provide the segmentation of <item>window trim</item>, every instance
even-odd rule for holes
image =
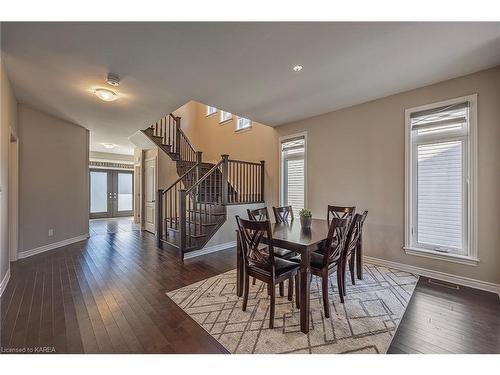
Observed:
[[[235,132],[241,132],[246,131],[252,128],[252,121],[249,119],[238,116],[237,117],[235,125]],[[249,125],[245,127],[239,128],[238,126],[240,119],[245,119],[249,121]]]
[[[208,105],[206,105],[206,112],[205,116],[208,117],[215,115],[218,111],[219,110],[215,107]],[[209,112],[209,108],[214,108],[214,111],[213,112]]]
[[[304,207],[309,209],[308,202],[308,142],[308,138],[307,131],[303,132],[292,134],[285,136],[279,137],[278,149],[279,167],[279,195],[278,197],[280,206],[284,206],[283,199],[283,189],[284,185],[283,176],[283,161],[281,148],[281,144],[285,141],[295,138],[304,137]]]
[[[405,112],[405,223],[404,244],[403,248],[407,255],[411,255],[437,259],[457,263],[469,265],[477,265],[479,261],[477,243],[478,239],[477,234],[477,134],[477,94],[465,96],[443,101],[406,109]],[[467,185],[467,243],[468,255],[463,255],[448,253],[443,253],[438,251],[422,248],[415,247],[412,242],[412,235],[411,230],[413,226],[415,218],[414,198],[415,190],[412,183],[415,179],[416,168],[413,164],[414,160],[412,153],[415,152],[411,136],[411,122],[410,117],[411,113],[438,107],[459,103],[466,101],[470,102],[469,112],[469,130],[466,145],[466,163],[465,167],[467,171],[466,183]]]
[[[233,120],[233,114],[229,112],[223,111],[225,110],[220,110],[219,123],[220,124],[224,124],[229,122]],[[230,116],[230,117],[226,119],[222,119],[222,117],[224,113],[228,113]]]

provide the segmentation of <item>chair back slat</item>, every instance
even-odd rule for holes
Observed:
[[[269,214],[266,206],[262,208],[259,208],[251,210],[247,208],[247,212],[249,220],[253,220],[262,221],[270,220]]]
[[[347,218],[332,218],[329,227],[328,235],[324,243],[325,252],[323,259],[325,267],[330,263],[337,261],[342,258],[345,247],[345,243],[348,231],[349,221]]]
[[[244,259],[245,266],[253,266],[262,268],[274,274],[274,251],[272,241],[271,225],[269,220],[264,221],[246,220],[236,216],[236,220],[239,232],[240,242]],[[268,239],[268,245],[263,244],[262,240],[264,236]]]
[[[327,212],[327,220],[329,224],[332,217],[333,218],[339,218],[343,219],[347,218],[350,221],[355,212],[355,206],[340,206],[328,205]]]
[[[369,211],[364,210],[363,214],[355,214],[351,222],[345,245],[346,249],[345,250],[345,255],[347,256],[355,252],[358,242],[360,239],[362,232],[363,225]]]
[[[292,206],[276,207],[273,206],[273,210],[276,222],[277,223],[283,223],[291,221],[295,220],[294,219]]]

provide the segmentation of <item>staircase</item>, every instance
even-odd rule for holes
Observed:
[[[159,246],[165,243],[177,249],[182,260],[186,253],[203,248],[210,239],[227,220],[227,205],[234,205],[260,203],[264,203],[264,161],[258,162],[253,162],[229,159],[229,155],[222,155],[220,160],[217,164],[202,162],[202,151],[196,151],[181,128],[181,118],[170,114],[142,132],[151,140],[176,163],[176,167],[179,177],[171,186],[164,190],[158,190],[156,203],[157,221],[157,237]]]

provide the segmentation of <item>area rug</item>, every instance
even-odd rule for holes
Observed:
[[[300,332],[300,314],[294,303],[287,300],[285,287],[285,297],[277,297],[276,302],[275,329],[269,329],[269,299],[266,286],[258,280],[255,286],[250,286],[249,300],[246,312],[241,311],[242,299],[236,296],[236,269],[167,293],[170,298],[231,353],[386,353],[399,322],[407,306],[418,280],[417,276],[409,273],[365,263],[364,268],[363,280],[357,280],[354,286],[347,280],[345,303],[340,303],[336,282],[336,273],[330,276],[330,318],[325,318],[322,303],[320,278],[313,277],[311,285],[311,300],[310,331],[307,335]]]

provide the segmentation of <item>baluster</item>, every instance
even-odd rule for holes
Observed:
[[[263,202],[264,200],[264,190],[265,186],[264,182],[265,172],[265,162],[263,159],[261,162],[260,170],[261,174],[260,183],[261,184],[260,189],[260,201]]]

